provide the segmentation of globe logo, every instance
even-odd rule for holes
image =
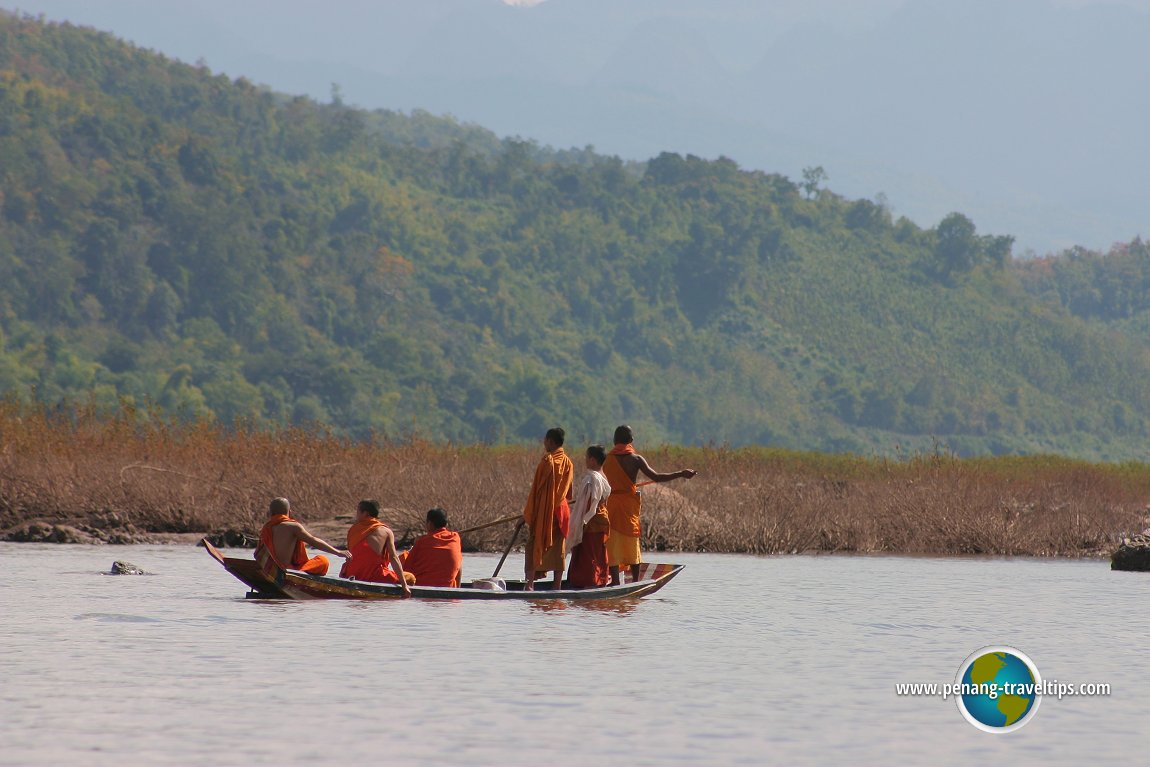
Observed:
[[[1041,677],[1032,659],[1015,648],[1004,646],[987,646],[971,654],[960,667],[956,680],[956,687],[960,692],[956,697],[958,708],[965,718],[976,727],[987,732],[1004,733],[1019,729],[1034,717],[1041,701]]]

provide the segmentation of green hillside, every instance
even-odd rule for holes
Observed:
[[[1150,359],[1142,344],[1027,291],[1009,260],[1010,238],[982,236],[958,213],[927,231],[867,200],[854,201],[776,175],[742,171],[732,162],[665,154],[638,166],[586,150],[557,152],[424,114],[372,113],[280,95],[140,50],[90,30],[0,14],[0,392],[54,406],[136,407],[142,417],[204,417],[262,425],[323,423],[338,433],[497,442],[538,438],[545,426],[562,423],[577,439],[605,439],[618,421],[633,422],[644,441],[757,443],[809,449],[893,452],[929,447],[936,438],[962,453],[1053,451],[1095,458],[1144,457],[1150,398]]]

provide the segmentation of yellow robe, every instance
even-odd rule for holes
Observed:
[[[606,458],[602,470],[611,487],[612,491],[606,502],[610,526],[610,534],[606,544],[609,566],[625,566],[641,563],[640,532],[641,497],[636,490],[636,484],[627,474],[615,454],[610,452]]]

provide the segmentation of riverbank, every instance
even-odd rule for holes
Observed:
[[[206,423],[185,426],[143,425],[130,413],[112,420],[71,413],[65,420],[3,406],[0,410],[0,540],[93,543],[191,542],[208,533],[238,540],[259,530],[271,497],[288,496],[296,515],[322,536],[340,541],[360,498],[379,498],[385,520],[405,539],[421,533],[423,513],[432,506],[444,506],[457,530],[520,512],[540,451],[536,448],[351,442],[305,431],[227,431]],[[960,459],[938,454],[892,460],[759,449],[639,447],[657,469],[696,468],[697,478],[644,488],[644,546],[650,550],[768,554],[802,552],[1096,556],[1108,554],[1122,538],[1147,527],[1150,468],[1142,464],[1094,464],[1048,456]],[[492,551],[506,544],[510,523],[464,536],[467,551]],[[580,454],[583,445],[568,445],[569,453]]]

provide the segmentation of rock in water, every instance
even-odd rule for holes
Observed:
[[[1111,564],[1112,570],[1139,571],[1150,571],[1150,529],[1129,538],[1124,539],[1122,543],[1112,555],[1112,560]]]
[[[113,575],[122,575],[126,574],[135,575],[141,575],[146,574],[144,570],[131,563],[117,560],[113,564],[109,573]]]

